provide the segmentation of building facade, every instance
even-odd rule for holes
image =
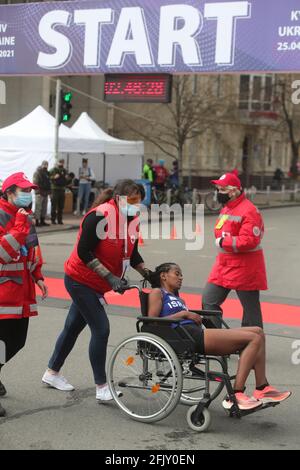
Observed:
[[[282,86],[286,84],[286,96],[287,108],[295,123],[296,133],[298,140],[297,127],[300,132],[300,106],[292,103],[292,80],[299,80],[300,76],[265,74],[225,75],[189,75],[187,98],[190,108],[186,107],[187,113],[192,115],[199,114],[183,144],[182,153],[182,173],[186,181],[193,186],[204,187],[212,177],[231,169],[236,168],[241,172],[244,185],[262,187],[269,183],[276,168],[281,168],[287,176],[291,161],[291,144],[281,104]],[[68,91],[68,85],[79,91],[73,91],[71,118],[67,125],[72,125],[82,112],[86,111],[103,129],[120,138],[145,140],[145,158],[151,157],[154,161],[165,159],[167,167],[171,167],[172,160],[178,157],[178,153],[174,146],[176,139],[176,130],[172,129],[172,113],[176,112],[176,95],[170,104],[118,104],[117,108],[103,102],[104,79],[103,75],[60,77],[63,83],[63,89]],[[55,77],[5,77],[6,93],[6,105],[0,105],[0,127],[6,126],[23,117],[40,104],[48,111],[54,115],[55,111]],[[166,125],[166,136],[161,126],[160,136],[155,134],[160,124]],[[0,4],[22,3],[16,0],[0,0]],[[182,79],[174,76],[174,81]]]

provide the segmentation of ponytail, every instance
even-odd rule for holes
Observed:
[[[96,199],[92,206],[92,208],[94,208],[98,206],[107,202],[113,198],[113,188],[106,188],[108,189],[104,189]]]

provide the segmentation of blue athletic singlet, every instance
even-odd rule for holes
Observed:
[[[183,310],[188,311],[184,301],[179,297],[166,291],[165,289],[161,289],[162,297],[162,309],[160,313],[160,317],[167,317],[170,315],[183,311]],[[180,321],[180,325],[185,325],[183,328],[187,330],[190,335],[192,336],[196,343],[197,347],[196,351],[204,355],[204,336],[203,327],[198,325],[192,320],[185,319]],[[176,328],[178,325],[178,323],[172,323],[172,328]]]
[[[160,317],[166,317],[184,310],[188,312],[188,308],[186,306],[184,301],[179,297],[166,291],[165,289],[161,289],[162,295],[162,309],[160,313]],[[187,320],[181,320],[180,324],[194,324],[196,323],[192,320],[185,319]]]

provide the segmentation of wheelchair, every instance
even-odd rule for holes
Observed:
[[[142,316],[138,316],[136,325],[137,333],[123,340],[114,350],[109,360],[107,378],[109,387],[116,404],[124,414],[137,421],[147,423],[157,422],[169,416],[179,403],[189,406],[186,417],[189,427],[193,430],[199,432],[207,431],[212,420],[208,407],[220,394],[225,386],[229,399],[234,403],[229,412],[229,416],[240,418],[245,415],[270,406],[274,406],[279,403],[269,403],[253,410],[242,411],[238,407],[231,382],[235,377],[228,374],[228,357],[222,357],[203,355],[197,351],[198,346],[195,341],[184,327],[180,325],[180,320],[156,317],[148,317],[148,293],[143,290],[145,286],[132,285],[123,290],[138,289]],[[223,319],[220,311],[191,310],[202,316],[202,323],[206,328],[229,327]]]

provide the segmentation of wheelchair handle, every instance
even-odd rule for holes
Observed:
[[[132,285],[125,286],[120,289],[120,291],[115,291],[118,293],[122,293],[122,294],[126,291],[134,289],[136,289],[140,292],[139,293],[143,290],[142,289],[139,285],[132,284]]]

